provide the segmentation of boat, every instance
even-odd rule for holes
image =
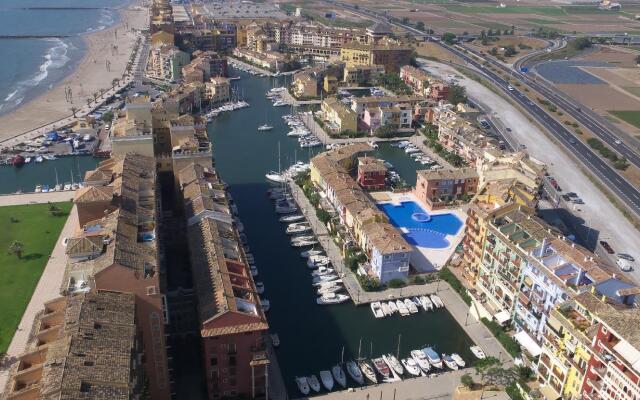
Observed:
[[[257,129],[259,131],[269,131],[273,129],[273,126],[266,124],[262,124],[264,125],[260,125]]]
[[[388,304],[388,306],[390,310],[391,314],[398,313],[399,311],[397,306],[395,302],[391,301],[389,301]]]
[[[400,362],[394,355],[390,354],[385,354],[387,355],[383,355],[383,358],[394,372],[401,376],[403,374],[404,370],[402,365]]]
[[[455,353],[453,353],[452,352],[451,357],[460,368],[464,368],[466,364],[466,363],[459,354]]]
[[[322,370],[324,371],[320,371],[320,380],[321,380],[324,387],[329,391],[333,390],[334,383],[333,378],[331,372],[327,370]]]
[[[282,183],[286,182],[287,179],[281,174],[274,171],[271,171],[264,175],[268,180],[277,183]]]
[[[32,158],[30,157],[26,157],[25,160],[25,164],[27,164],[31,162],[32,160]]]
[[[347,385],[345,372],[340,364],[336,364],[336,365],[332,367],[331,371],[334,379],[338,384],[344,388],[346,388]]]
[[[366,378],[373,383],[376,384],[378,383],[378,378],[373,367],[372,367],[370,363],[365,360],[362,360],[358,362],[358,366],[361,371]]]
[[[305,219],[304,215],[298,214],[293,214],[295,215],[290,215],[284,216],[279,219],[280,222],[284,222],[288,223],[293,222],[300,221],[304,219]]]
[[[275,207],[275,212],[279,214],[287,214],[292,213],[298,211],[298,207],[294,205],[290,204],[277,204]]]
[[[425,311],[433,310],[433,304],[429,298],[428,296],[420,296],[420,301]]]
[[[354,361],[347,361],[345,365],[346,366],[346,370],[349,376],[356,382],[361,385],[365,384],[364,383],[364,377],[360,368],[356,362]]]
[[[35,188],[35,193],[38,193],[42,192],[42,186],[40,185],[36,185]]]
[[[371,302],[370,305],[372,311],[375,318],[383,318],[386,316],[385,315],[382,309],[381,304],[380,302]]]
[[[38,155],[37,157],[36,155],[35,161],[36,163],[40,163],[44,161],[44,158],[42,156]]]
[[[258,275],[258,271],[257,267],[256,267],[252,265],[251,267],[250,265],[250,271],[252,276],[254,277]]]
[[[343,283],[342,279],[333,279],[335,280],[321,282],[313,283],[312,282],[312,286],[317,287],[325,287],[332,286],[339,283]]]
[[[439,296],[435,294],[431,294],[430,297],[435,307],[440,308],[444,307],[444,303],[443,302]]]
[[[311,250],[304,251],[300,254],[302,257],[307,258],[312,257],[310,256],[322,255],[323,251],[321,250],[309,249]]]
[[[312,283],[317,284],[315,283],[320,283],[332,281],[339,278],[338,277],[334,272],[333,274],[331,274],[316,276],[312,279]]]
[[[431,347],[427,347],[422,349],[422,351],[428,360],[432,367],[439,368],[439,369],[443,368],[443,364],[441,359],[437,352]]]
[[[318,242],[317,240],[304,240],[302,241],[296,241],[292,242],[292,246],[295,247],[302,247],[313,246],[319,243]]]
[[[274,348],[276,348],[280,346],[280,341],[279,337],[277,333],[275,333],[270,335],[272,344]]]
[[[392,315],[392,313],[390,309],[389,305],[383,302],[382,304],[381,302],[381,308],[385,317],[388,316]]]
[[[425,374],[429,372],[431,368],[431,365],[429,361],[423,351],[419,350],[411,350],[410,354],[412,358],[417,364],[419,367]]]
[[[396,305],[398,309],[401,316],[406,316],[410,315],[410,312],[405,304],[402,300],[397,300],[396,303]]]
[[[415,296],[411,298],[411,300],[415,305],[418,309],[419,310],[422,306],[422,305],[418,297],[416,296]]]
[[[311,376],[307,378],[310,388],[315,392],[320,392],[321,388],[320,383],[316,375],[311,375]]]
[[[317,270],[312,272],[312,276],[321,276],[326,275],[335,274],[335,270],[332,268],[324,266],[320,266]]]
[[[476,358],[481,359],[485,359],[486,357],[486,355],[480,346],[475,345],[470,347],[471,352],[473,353]]]
[[[376,370],[383,378],[383,379],[387,379],[391,377],[391,372],[390,368],[384,360],[383,358],[377,358],[372,360],[374,366]]]
[[[309,258],[307,262],[308,267],[312,269],[320,267],[329,265],[331,262],[330,260],[327,256],[326,258],[318,259],[313,259]]]
[[[304,224],[290,224],[286,229],[286,234],[294,234],[303,233],[311,230],[311,226]]]
[[[317,291],[317,295],[321,296],[325,294],[332,293],[336,293],[342,290],[344,288],[343,287],[337,284],[333,284],[335,285],[323,286],[319,287]]]
[[[451,355],[444,354],[443,353],[442,358],[447,367],[453,370],[458,370],[458,365],[455,361],[451,356]]]
[[[266,299],[260,299],[260,301],[262,308],[264,312],[268,312],[270,309],[270,301]]]
[[[404,300],[404,304],[410,313],[411,314],[418,313],[418,309],[414,302],[408,298]]]
[[[25,159],[22,155],[18,154],[11,158],[11,164],[15,167],[20,167],[24,165],[25,163]]]
[[[421,374],[421,369],[413,358],[406,358],[401,360],[401,362],[404,367],[410,375],[416,376],[420,376]]]
[[[305,377],[296,377],[295,380],[298,387],[298,388],[302,394],[307,395],[309,394],[310,390],[309,384],[307,378]]]
[[[255,287],[256,285],[256,290],[258,294],[263,294],[265,289],[264,286],[263,282],[256,282]]]
[[[326,293],[321,296],[317,298],[317,304],[322,305],[324,305],[339,304],[347,301],[351,298],[347,295],[334,293]]]

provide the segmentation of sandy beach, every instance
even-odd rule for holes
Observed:
[[[148,17],[147,9],[140,7],[138,1],[134,1],[128,6],[119,10],[120,20],[110,28],[83,36],[86,46],[85,55],[72,73],[59,82],[51,89],[41,94],[12,112],[0,117],[0,140],[6,139],[34,129],[71,115],[71,107],[80,108],[87,105],[87,99],[93,98],[93,93],[101,89],[111,89],[113,78],[121,78],[126,66],[136,40],[136,34],[131,30],[143,28]],[[73,104],[65,100],[65,87],[71,87]],[[110,67],[107,71],[106,61],[110,61]],[[111,47],[117,45],[117,50]]]

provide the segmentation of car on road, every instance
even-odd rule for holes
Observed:
[[[636,259],[632,256],[628,254],[624,253],[619,253],[617,254],[618,258],[628,260],[626,261],[634,262],[635,260]]]
[[[576,144],[576,140],[572,138],[570,138],[569,141],[570,144],[574,145]]]
[[[612,248],[607,241],[602,240],[598,242],[605,250],[608,254],[615,254],[615,252]]]
[[[513,86],[509,85],[508,84],[507,88],[509,91],[513,91],[515,90]]]
[[[616,145],[620,145],[621,143],[622,142],[618,139],[617,138],[614,142]]]
[[[579,198],[574,198],[570,201],[575,204],[581,205],[585,204],[583,200]]]
[[[512,129],[510,128],[506,128],[507,133],[508,132],[512,132]]]
[[[627,260],[623,258],[618,257],[616,261],[616,263],[620,268],[621,270],[625,272],[629,272],[633,270],[634,268],[632,261]]]

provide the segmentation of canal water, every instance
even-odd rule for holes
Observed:
[[[237,72],[243,78],[236,82],[251,107],[222,115],[209,124],[209,133],[213,143],[216,167],[229,189],[238,207],[259,273],[256,280],[264,282],[266,290],[263,296],[272,303],[268,316],[271,331],[279,334],[281,345],[276,353],[290,394],[297,394],[294,376],[316,374],[340,361],[343,348],[345,360],[357,357],[360,343],[362,356],[369,357],[372,348],[374,357],[386,353],[395,353],[400,341],[400,357],[406,357],[410,350],[433,344],[440,353],[458,352],[469,363],[474,358],[468,349],[472,342],[450,314],[444,309],[428,313],[423,312],[404,318],[397,316],[376,320],[368,306],[356,307],[351,303],[329,306],[317,306],[315,292],[311,285],[311,274],[299,251],[289,246],[289,238],[284,232],[285,225],[280,223],[266,192],[270,186],[265,179],[265,172],[278,169],[278,143],[280,144],[281,162],[283,168],[297,160],[307,160],[322,149],[311,150],[299,149],[296,139],[287,137],[288,128],[281,116],[291,111],[286,107],[274,108],[264,94],[268,89],[279,84],[272,78],[260,78]],[[392,163],[408,183],[415,184],[415,170],[420,166],[398,148],[383,145],[376,154]],[[258,132],[255,128],[266,122],[274,126],[271,132]]]
[[[19,190],[26,192],[33,192],[36,185],[49,185],[52,189],[56,184],[56,173],[59,183],[63,184],[67,182],[80,182],[84,180],[84,175],[86,171],[94,169],[100,160],[90,156],[68,156],[58,158],[55,160],[46,160],[41,163],[32,162],[23,166],[18,168],[8,165],[0,166],[0,194],[7,194],[14,193]]]

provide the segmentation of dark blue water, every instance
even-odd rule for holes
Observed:
[[[64,38],[36,39],[0,39],[0,55],[5,62],[0,63],[0,114],[10,111],[47,89],[70,73],[82,57],[84,50],[82,35],[109,27],[117,21],[118,15],[114,8],[121,7],[129,0],[4,0],[0,5],[0,35],[62,35],[70,37]],[[67,10],[63,9],[33,9],[30,7],[46,7],[50,8],[69,7],[81,7],[85,9]],[[101,9],[87,9],[95,6]]]
[[[13,193],[19,190],[26,192],[33,192],[36,185],[48,185],[53,188],[56,184],[56,174],[59,183],[72,182],[80,182],[84,180],[84,175],[86,171],[94,169],[98,165],[99,160],[91,156],[70,156],[56,159],[52,161],[44,161],[41,163],[32,162],[19,168],[11,166],[0,166],[0,194],[6,194]]]

